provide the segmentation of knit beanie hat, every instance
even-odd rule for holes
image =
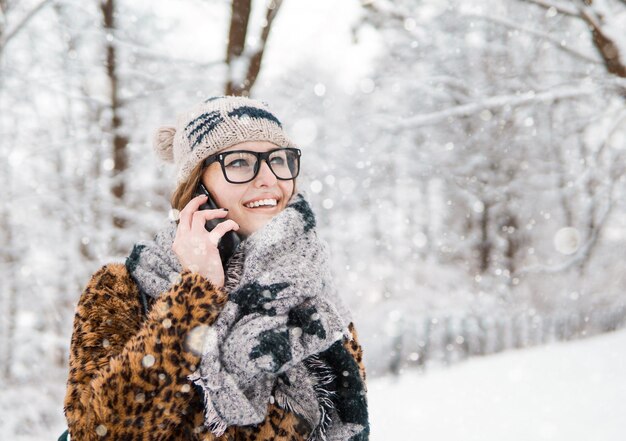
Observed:
[[[286,135],[278,118],[270,112],[268,105],[264,102],[245,97],[235,96],[222,96],[210,98],[183,113],[178,115],[176,126],[163,126],[156,130],[154,138],[154,148],[159,157],[164,161],[175,164],[177,172],[177,185],[183,183],[196,165],[210,155],[236,144],[247,141],[268,141],[280,147],[297,147]]]

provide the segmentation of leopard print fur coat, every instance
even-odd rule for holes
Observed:
[[[64,408],[71,439],[77,441],[152,441],[271,440],[286,441],[307,440],[312,428],[296,414],[269,403],[265,420],[255,426],[231,426],[219,438],[212,434],[204,424],[204,409],[202,396],[187,378],[199,365],[201,357],[189,348],[187,338],[191,330],[202,324],[213,324],[227,300],[226,292],[198,274],[184,269],[178,282],[149,305],[144,305],[137,287],[124,264],[113,263],[104,266],[94,274],[81,295],[76,309],[70,348],[69,372]],[[344,340],[343,347],[365,382],[362,354],[354,326],[350,324],[352,340]]]

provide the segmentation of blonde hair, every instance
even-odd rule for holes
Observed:
[[[180,211],[185,207],[194,196],[195,191],[200,181],[204,169],[202,161],[199,161],[190,173],[189,177],[178,186],[173,193],[171,199],[171,207]]]
[[[191,171],[188,178],[179,185],[178,186],[173,193],[171,199],[171,207],[180,211],[185,207],[194,196],[196,190],[200,182],[203,173],[205,169],[203,165],[203,161],[199,161]],[[292,195],[298,193],[296,179],[294,179],[294,186]]]

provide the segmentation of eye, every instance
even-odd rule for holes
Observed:
[[[236,159],[226,164],[226,167],[235,167],[233,168],[245,167],[249,166],[248,161],[245,159]]]
[[[271,159],[271,163],[274,164],[278,165],[282,165],[286,162],[285,161],[283,157],[274,157],[272,158]]]

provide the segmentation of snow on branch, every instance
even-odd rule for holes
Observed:
[[[578,2],[579,6],[575,8],[548,0],[522,0],[524,1],[535,4],[547,9],[553,9],[562,14],[576,18],[585,22],[591,31],[592,40],[598,52],[602,58],[607,71],[612,74],[624,78],[626,77],[626,63],[622,62],[620,51],[625,49],[619,47],[619,38],[610,34],[607,30],[608,27],[604,20],[604,14],[596,12],[591,5],[584,2]]]
[[[527,2],[536,4],[545,8],[546,9],[553,9],[562,14],[575,17],[579,17],[579,13],[578,9],[570,6],[570,5],[559,2],[555,2],[547,0],[523,0]]]
[[[385,17],[389,19],[393,19],[402,21],[411,16],[410,11],[407,10],[400,5],[392,2],[379,0],[362,0],[361,6],[367,10],[369,10]]]
[[[444,110],[420,115],[398,121],[390,121],[388,117],[386,122],[382,123],[392,129],[409,129],[438,123],[450,118],[453,118],[473,115],[482,110],[500,108],[506,106],[518,106],[530,103],[539,102],[548,102],[565,99],[580,97],[597,93],[597,89],[593,87],[562,87],[544,92],[538,93],[531,91],[519,94],[511,95],[494,96],[475,102],[452,107]]]
[[[4,37],[0,38],[0,51],[4,50],[3,49],[13,37],[19,33],[21,29],[25,27],[28,22],[47,4],[52,2],[52,0],[41,0],[38,4],[29,11],[12,29],[8,31]]]
[[[485,20],[513,29],[521,31],[540,38],[551,43],[559,49],[570,54],[577,58],[582,59],[583,61],[595,64],[601,64],[601,62],[589,55],[583,53],[563,44],[561,40],[554,37],[545,32],[519,25],[515,22],[502,17],[491,16],[482,14],[466,14],[466,16]]]

